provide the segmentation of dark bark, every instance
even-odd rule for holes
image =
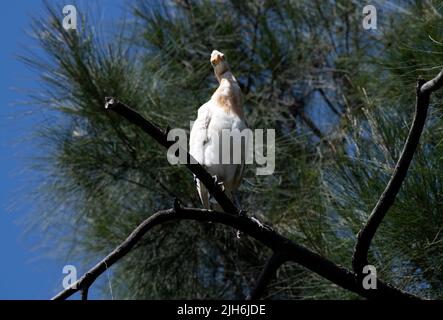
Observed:
[[[366,223],[362,228],[357,235],[357,240],[352,259],[353,270],[361,279],[363,267],[368,264],[368,252],[372,241],[380,224],[393,204],[407,174],[411,162],[419,142],[425,123],[430,100],[430,96],[432,92],[440,88],[443,84],[443,69],[435,78],[427,82],[421,79],[417,82],[415,113],[413,123],[402,151],[391,178],[370,215]]]
[[[89,288],[88,286],[84,286],[84,288],[82,288],[81,293],[81,300],[88,300],[88,296]]]

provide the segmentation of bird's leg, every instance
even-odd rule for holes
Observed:
[[[253,217],[249,218],[256,223],[260,228],[264,228],[265,227],[257,218]]]
[[[223,193],[225,191],[225,187],[223,183],[223,181],[219,180],[218,176],[216,175],[215,175],[212,177],[214,181],[214,184],[218,185],[221,189]],[[209,197],[209,202],[215,204],[217,204],[217,202],[211,193]]]
[[[223,181],[219,180],[218,176],[216,175],[215,175],[211,178],[213,178],[215,184],[219,186],[220,186],[220,187],[223,192],[225,191],[225,187],[224,186]]]
[[[242,216],[246,216],[246,211],[242,209],[241,203],[240,203],[238,195],[236,192],[232,191],[231,194],[232,200],[233,198],[234,203],[238,209],[239,211],[239,215]],[[241,234],[240,230],[237,230],[236,233],[236,238],[239,239]]]

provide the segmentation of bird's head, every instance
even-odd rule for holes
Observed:
[[[216,50],[213,50],[211,54],[210,62],[214,69],[215,74],[217,78],[218,79],[225,72],[230,70],[229,65],[226,59],[224,54]]]

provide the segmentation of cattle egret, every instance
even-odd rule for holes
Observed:
[[[214,69],[215,75],[219,83],[218,87],[209,100],[199,108],[197,118],[193,125],[190,135],[190,153],[217,181],[230,199],[235,201],[236,205],[240,206],[237,198],[235,192],[238,188],[242,180],[245,167],[246,143],[248,142],[243,140],[240,146],[242,150],[234,149],[231,143],[230,148],[231,154],[228,163],[222,159],[223,144],[230,143],[231,138],[222,140],[223,132],[237,130],[241,131],[247,128],[244,116],[242,96],[241,90],[237,81],[232,73],[226,58],[224,54],[216,50],[211,53],[210,62]],[[195,179],[197,190],[204,208],[208,209],[221,210],[221,208],[210,195],[205,186],[197,179]],[[232,161],[233,153],[240,152],[241,162]]]

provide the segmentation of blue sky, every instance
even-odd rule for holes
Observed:
[[[25,31],[29,28],[29,15],[40,14],[43,10],[43,2],[32,0],[15,0],[1,7],[0,31],[2,44],[0,51],[0,188],[0,250],[2,257],[0,264],[0,299],[48,299],[61,289],[62,269],[68,262],[50,258],[47,253],[35,248],[42,236],[35,231],[31,231],[30,235],[24,236],[24,228],[20,221],[28,212],[32,212],[34,203],[23,201],[30,190],[26,182],[36,178],[37,174],[29,170],[25,171],[27,159],[38,151],[31,141],[20,141],[26,138],[30,130],[45,118],[43,114],[35,114],[31,117],[24,114],[29,106],[17,106],[18,103],[27,100],[26,94],[17,89],[28,89],[37,88],[38,76],[16,59],[17,54],[23,53],[23,46],[27,47],[35,45]],[[105,18],[121,14],[124,1],[112,0],[96,0]],[[92,291],[90,296],[97,297],[97,292]],[[20,202],[20,206],[13,206],[15,202]],[[82,3],[76,8],[80,11]],[[62,4],[60,10],[62,20]],[[65,3],[72,4],[72,0]]]

